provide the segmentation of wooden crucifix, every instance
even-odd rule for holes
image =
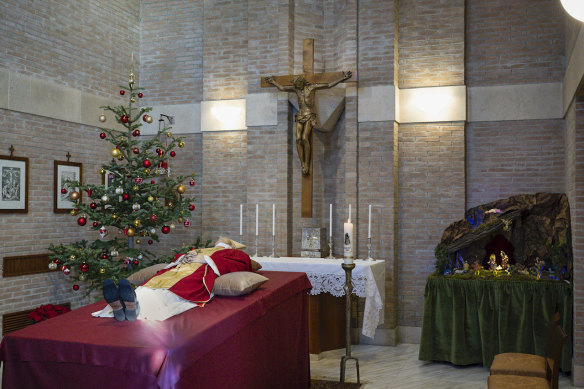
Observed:
[[[315,90],[332,88],[339,83],[348,80],[353,74],[349,72],[314,73],[314,39],[303,39],[303,73],[299,75],[294,75],[262,77],[261,82],[261,87],[277,87],[280,91],[295,92],[298,98],[298,112],[295,117],[296,125],[296,145],[302,168],[302,178],[301,217],[312,218],[312,195],[313,191],[312,160],[313,151],[312,149],[313,129],[317,124],[317,114],[315,108]]]

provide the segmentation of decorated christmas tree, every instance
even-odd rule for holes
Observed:
[[[104,124],[107,120],[105,112],[113,113],[115,120],[126,128],[122,131],[101,127],[100,138],[111,143],[111,162],[103,165],[98,170],[104,178],[102,186],[74,181],[67,181],[63,190],[75,204],[71,214],[77,218],[77,224],[81,227],[88,225],[96,232],[96,240],[92,242],[85,240],[68,244],[50,245],[52,262],[48,265],[52,269],[59,269],[73,281],[73,290],[79,290],[79,281],[88,283],[87,293],[100,287],[106,278],[119,279],[127,276],[148,263],[162,261],[153,257],[152,253],[142,248],[159,241],[159,233],[169,234],[174,226],[174,222],[190,226],[188,219],[194,209],[193,198],[184,197],[187,188],[183,183],[188,177],[171,175],[168,163],[186,143],[173,135],[170,126],[159,127],[157,134],[151,137],[141,136],[140,128],[144,123],[152,123],[153,119],[148,113],[152,109],[139,107],[136,102],[143,97],[142,88],[136,87],[132,65],[127,86],[120,86],[120,95],[128,98],[127,106],[103,106],[104,112],[98,119]],[[81,202],[81,193],[87,193],[87,201]],[[190,177],[189,185],[195,185],[194,177]]]

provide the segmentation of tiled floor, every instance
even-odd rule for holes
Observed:
[[[445,363],[427,362],[418,360],[418,344],[402,344],[395,347],[364,345],[352,346],[352,356],[359,358],[361,382],[365,384],[362,389],[402,388],[413,389],[417,388],[446,389],[463,389],[470,388],[474,389],[487,388],[488,368],[480,366],[471,366],[463,367]],[[317,361],[311,361],[311,377],[317,379],[339,380],[341,356],[345,354],[345,349],[326,352],[320,355],[324,358]],[[347,365],[346,382],[357,382],[356,376],[355,361],[349,360]],[[566,389],[571,388],[570,377],[560,374],[559,388]]]

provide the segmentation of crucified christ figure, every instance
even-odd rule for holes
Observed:
[[[352,71],[343,72],[343,76],[338,79],[328,83],[311,83],[301,75],[297,76],[292,79],[292,86],[284,86],[275,81],[274,77],[267,77],[266,82],[277,87],[280,91],[295,92],[298,98],[299,110],[295,117],[296,125],[296,140],[297,148],[302,168],[303,175],[309,175],[312,155],[311,135],[313,128],[316,126],[315,95],[316,90],[331,88],[348,79],[352,76]]]

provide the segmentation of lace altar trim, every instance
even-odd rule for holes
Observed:
[[[315,295],[322,293],[329,293],[336,297],[340,297],[346,295],[343,288],[345,283],[345,275],[326,274],[318,273],[306,273],[307,275],[312,285],[312,289],[310,294]],[[363,298],[367,297],[367,290],[366,292],[367,280],[365,277],[353,277],[352,280],[353,288],[354,288],[352,293]]]

